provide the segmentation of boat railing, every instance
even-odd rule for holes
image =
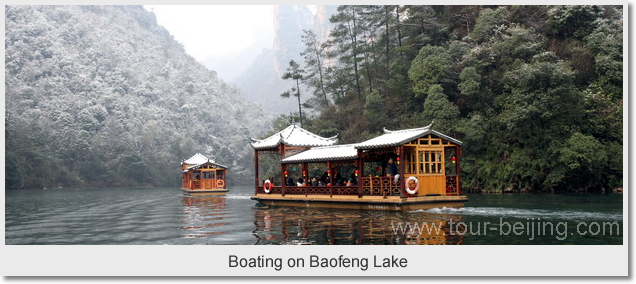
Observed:
[[[359,189],[357,185],[351,186],[286,186],[284,192],[282,186],[272,186],[269,193],[274,194],[299,195],[359,195]],[[362,195],[367,196],[400,196],[401,189],[399,185],[394,183],[393,177],[363,177],[359,179],[362,184]],[[455,174],[451,176],[446,176],[446,195],[460,195],[458,178]],[[265,194],[263,187],[259,186],[256,193]]]
[[[459,189],[458,179],[456,175],[449,175],[447,176],[446,177],[446,195],[459,195]]]
[[[284,192],[282,186],[272,186],[268,194],[301,195],[359,195],[359,189],[358,185],[344,186],[310,186],[285,186]],[[393,178],[389,177],[361,177],[362,187],[362,195],[371,196],[400,196],[400,187],[393,182]],[[259,186],[257,190],[257,194],[266,194],[263,187]]]
[[[391,177],[362,177],[361,179],[363,190],[363,195],[380,196],[400,196],[400,189],[399,185],[394,183],[394,179]]]
[[[201,182],[200,180],[184,179],[182,181],[182,188],[195,189],[201,189]]]
[[[352,186],[286,186],[284,193],[286,195],[358,195],[359,191],[358,186]],[[283,194],[282,186],[272,186],[270,190],[269,194]],[[266,194],[262,186],[259,186],[257,192],[257,193],[262,194]]]

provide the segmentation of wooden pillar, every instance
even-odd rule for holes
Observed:
[[[398,172],[400,175],[400,177],[398,181],[398,185],[400,188],[400,198],[404,198],[406,197],[405,190],[405,185],[406,187],[405,180],[406,182],[405,172],[404,147],[400,145],[397,149],[399,153],[398,154],[399,159]]]
[[[308,163],[304,162],[302,166],[302,171],[306,173],[305,174],[303,177],[305,184],[305,196],[309,195],[308,194],[308,190],[310,183],[310,179],[308,167]]]
[[[356,169],[358,172],[358,176],[356,177],[358,189],[358,197],[361,198],[363,194],[363,190],[362,181],[361,179],[363,175],[362,173],[363,165],[362,154],[362,150],[357,150],[358,152],[358,157],[356,161]]]
[[[259,177],[258,154],[258,150],[255,149],[254,152],[255,170],[255,186],[254,195],[257,195],[258,191],[259,183]]]
[[[460,181],[460,168],[461,146],[456,146],[456,165],[455,163],[456,171],[456,177],[457,195],[460,195],[461,182]]]
[[[333,193],[333,176],[334,174],[332,170],[332,165],[330,161],[327,162],[328,174],[329,172],[328,176],[330,191],[330,197],[332,197]]]
[[[287,177],[285,177],[285,172],[287,168],[287,165],[285,164],[281,164],[281,175],[282,179],[281,188],[282,188],[281,193],[283,197],[285,194],[286,189],[286,185]]]
[[[309,186],[308,185],[310,181],[308,166],[308,162],[307,164],[306,162],[302,164],[302,172],[304,172],[303,178],[305,183],[305,186]]]
[[[281,162],[281,175],[282,179],[281,186],[281,193],[283,197],[285,195],[286,185],[286,181],[285,173],[287,166],[286,164],[282,164]],[[279,147],[279,152],[281,161],[285,156],[285,144],[281,143]]]

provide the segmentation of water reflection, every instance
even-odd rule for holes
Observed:
[[[186,238],[206,237],[225,234],[227,229],[227,225],[231,224],[225,220],[226,210],[226,200],[224,196],[214,195],[182,195],[181,223],[181,237]]]
[[[394,244],[400,245],[449,244],[461,244],[464,238],[456,232],[462,232],[463,228],[455,223],[462,221],[460,216],[422,212],[400,212],[310,209],[286,207],[258,207],[254,212],[254,222],[255,228],[252,234],[256,239],[255,244],[301,244],[338,245],[377,244],[381,245]]]

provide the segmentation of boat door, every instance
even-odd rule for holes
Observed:
[[[419,189],[418,196],[433,195],[445,195],[446,186],[444,163],[444,150],[442,147],[438,148],[428,147],[425,148],[421,147],[417,147],[417,173],[416,173],[419,183]]]

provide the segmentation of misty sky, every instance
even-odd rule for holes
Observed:
[[[274,37],[274,5],[144,5],[146,9],[155,13],[158,24],[166,28],[175,39],[183,45],[187,53],[203,64],[209,69],[217,72],[220,78],[230,82],[250,66],[264,48],[272,48]],[[315,13],[315,5],[308,6]]]
[[[268,5],[257,6],[252,5],[145,5],[146,9],[155,13],[158,23],[163,26],[174,36],[176,40],[182,43],[189,54],[202,63],[209,58],[230,56],[254,45],[267,48],[271,47],[274,30],[273,17],[274,6]]]

